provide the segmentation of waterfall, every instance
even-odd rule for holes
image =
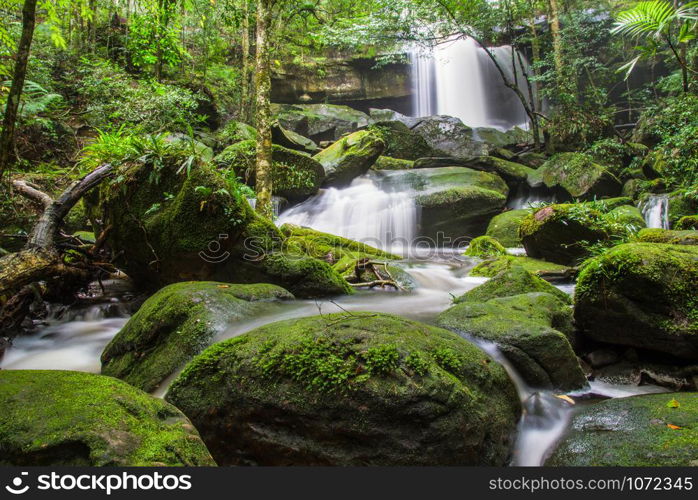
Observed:
[[[346,188],[329,188],[321,190],[318,194],[282,213],[278,220],[278,224],[290,223],[345,237],[397,253],[404,253],[415,238],[418,219],[417,208],[410,190],[406,187],[394,186],[390,189],[385,189],[376,177],[368,175],[357,178]]]
[[[665,193],[660,195],[651,195],[644,204],[642,204],[641,208],[646,224],[648,228],[654,228],[669,229],[669,221],[668,217],[669,203],[669,197]]]
[[[502,130],[507,130],[517,126],[527,128],[528,120],[523,106],[514,92],[504,85],[502,78],[495,65],[484,50],[471,38],[452,37],[445,42],[434,47],[430,54],[426,55],[412,51],[413,116],[428,116],[434,114],[453,116],[461,119],[467,125],[473,127],[490,127]],[[512,63],[512,48],[508,46],[490,48],[491,52],[511,82],[516,81],[521,91],[527,96],[528,92],[523,74],[524,69],[530,74],[530,70],[523,56],[524,68],[520,65],[518,54],[514,53],[514,59]]]

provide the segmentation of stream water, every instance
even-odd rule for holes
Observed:
[[[414,289],[406,292],[360,291],[354,295],[338,297],[333,300],[296,300],[271,304],[264,315],[233,324],[220,332],[215,341],[227,339],[274,321],[342,311],[371,311],[391,313],[429,323],[433,322],[438,314],[450,306],[453,298],[483,283],[487,279],[470,277],[469,272],[477,262],[448,249],[425,252],[407,252],[402,248],[405,259],[399,263],[416,283]],[[408,189],[387,189],[371,176],[364,176],[345,189],[326,189],[316,196],[282,214],[278,222],[292,222],[356,239],[396,251],[395,236],[408,242],[418,234],[418,215]],[[99,372],[101,351],[128,319],[127,309],[114,297],[109,297],[101,304],[66,311],[54,312],[34,334],[17,338],[0,363],[2,369],[61,369]],[[565,429],[574,408],[571,404],[549,391],[527,387],[494,344],[469,339],[504,365],[517,387],[524,411],[520,422],[512,461],[512,465],[541,465],[548,452]],[[571,396],[576,398],[621,397],[642,393],[664,391],[654,386],[626,386],[593,383],[586,389]],[[155,395],[162,396],[169,384],[167,380]],[[559,287],[568,293],[573,293],[573,285],[567,284]]]
[[[667,194],[651,195],[640,207],[646,222],[647,228],[654,228],[669,229],[669,198]]]

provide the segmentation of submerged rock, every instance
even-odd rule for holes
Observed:
[[[617,246],[596,257],[585,262],[580,273],[575,294],[575,317],[578,327],[583,335],[600,342],[630,346],[670,354],[680,358],[698,360],[698,248],[693,246],[646,243],[630,243]]]
[[[0,439],[0,465],[9,466],[211,466],[216,465],[197,432],[184,415],[174,407],[114,378],[84,373],[52,370],[1,370],[0,375]]]
[[[190,416],[220,464],[299,465],[502,465],[506,463],[520,409],[517,393],[505,370],[479,349],[448,331],[390,315],[374,313],[354,313],[317,316],[274,323],[213,346],[194,359],[173,384],[166,398]]]
[[[437,325],[465,335],[495,342],[526,383],[534,387],[551,388],[567,391],[583,388],[586,384],[586,379],[568,339],[573,335],[571,308],[556,296],[546,293],[527,293],[496,298],[483,302],[468,301],[455,305],[437,317]]]
[[[365,174],[383,152],[386,143],[376,134],[366,129],[349,135],[339,140],[313,157],[323,166],[326,176],[323,185],[334,186],[341,186],[349,184],[356,177]]]
[[[696,443],[698,439],[698,393],[664,393],[614,399],[580,407],[572,419],[570,430],[547,461],[545,466],[624,466],[633,467],[652,466],[694,466],[696,458]]]
[[[536,170],[528,177],[530,186],[534,187],[543,184],[549,188],[560,187],[573,198],[590,199],[616,196],[620,194],[622,186],[619,180],[607,169],[593,161],[591,156],[581,153],[560,153],[548,160],[543,166]]]
[[[519,234],[519,228],[522,222],[529,213],[528,209],[520,209],[518,210],[509,210],[492,218],[487,228],[487,235],[497,239],[506,247],[518,247],[522,246],[521,238]]]
[[[101,356],[102,374],[119,378],[138,388],[150,392],[157,388],[161,382],[209,345],[216,335],[235,322],[261,314],[269,308],[269,302],[281,299],[293,299],[292,295],[281,287],[266,284],[240,285],[211,282],[185,282],[167,286],[150,297],[130,319],[105,348]]]

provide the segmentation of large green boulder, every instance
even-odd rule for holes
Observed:
[[[641,214],[633,207],[617,207],[609,211],[609,206],[601,202],[550,205],[536,210],[523,220],[520,227],[520,237],[529,257],[544,259],[564,265],[575,265],[589,255],[589,245],[609,242],[614,238],[627,236],[641,229],[645,224]]]
[[[567,304],[551,294],[538,292],[497,298],[482,302],[463,302],[452,307],[438,316],[437,325],[459,333],[497,343],[500,349],[526,382],[533,387],[550,387],[565,391],[580,389],[586,385],[586,379],[566,335],[572,337],[572,310]]]
[[[312,154],[318,152],[320,149],[315,142],[291,130],[286,129],[277,122],[273,122],[271,130],[272,136],[272,142],[286,148]]]
[[[378,135],[368,130],[362,130],[349,135],[339,140],[313,157],[323,166],[326,176],[323,185],[336,186],[348,185],[355,177],[365,174],[383,152],[385,144]]]
[[[694,230],[669,230],[658,228],[648,228],[640,231],[637,236],[637,241],[648,243],[664,243],[682,245],[698,245],[698,231]]]
[[[284,237],[272,222],[255,213],[240,192],[236,181],[223,178],[218,172],[206,165],[194,165],[187,175],[176,158],[166,158],[158,163],[129,163],[119,169],[114,182],[106,183],[100,189],[95,216],[109,226],[108,243],[116,258],[114,263],[129,275],[140,288],[155,289],[179,281],[206,280],[234,283],[270,283],[282,286],[298,297],[338,295],[352,291],[344,279],[326,263],[310,257],[291,256],[281,252]]]
[[[420,117],[417,125],[413,126],[412,130],[422,136],[430,147],[439,154],[433,156],[446,156],[456,158],[470,158],[487,154],[491,148],[486,144],[476,138],[474,130],[459,119],[454,117],[439,115],[440,116]]]
[[[690,215],[688,216],[684,216],[679,219],[675,225],[675,229],[684,231],[689,230],[698,230],[698,215]]]
[[[652,243],[630,243],[617,246],[596,257],[585,262],[579,275],[575,296],[575,319],[578,327],[583,335],[596,341],[645,349],[670,354],[680,358],[698,360],[698,247],[693,246]]]
[[[470,276],[485,277],[493,277],[504,271],[512,269],[515,267],[521,267],[527,271],[536,275],[554,276],[561,279],[568,278],[572,278],[574,274],[574,269],[567,266],[546,261],[523,256],[504,255],[502,256],[486,259],[470,270]]]
[[[513,265],[513,267],[507,268],[501,271],[489,280],[473,289],[454,299],[454,303],[458,304],[465,302],[484,302],[495,298],[499,298],[514,295],[537,292],[549,294],[554,296],[563,302],[568,304],[572,301],[567,294],[519,265]]]
[[[296,104],[292,105],[274,105],[273,110],[280,124],[285,128],[317,142],[322,141],[332,141],[340,139],[343,135],[354,132],[360,128],[365,127],[369,124],[369,117],[364,113],[344,105],[320,104]]]
[[[487,235],[497,239],[500,243],[506,247],[518,247],[522,246],[519,230],[521,223],[529,213],[530,210],[522,209],[516,210],[509,210],[498,215],[492,218],[487,228]]]
[[[384,141],[385,145],[384,155],[394,158],[413,161],[421,158],[434,156],[435,152],[433,148],[430,147],[422,136],[412,130],[403,123],[398,121],[381,121],[371,125],[368,129],[374,133]]]
[[[620,194],[622,186],[619,180],[606,168],[594,162],[591,156],[581,153],[559,153],[548,160],[543,166],[536,170],[528,177],[529,183],[533,187],[543,184],[549,188],[561,188],[573,198],[590,199],[616,196]]]
[[[325,171],[321,164],[306,154],[276,144],[272,145],[272,181],[274,194],[292,201],[300,201],[318,192],[325,179]],[[239,142],[229,146],[214,158],[214,163],[225,175],[242,178],[248,185],[255,186],[256,141],[249,140]]]
[[[415,162],[408,160],[404,160],[382,155],[379,157],[371,168],[373,170],[408,170],[414,168]]]
[[[230,325],[268,311],[270,302],[282,299],[293,299],[292,295],[281,287],[265,284],[239,285],[214,282],[185,282],[167,286],[149,298],[130,319],[105,348],[101,356],[102,374],[119,378],[138,388],[150,392],[156,389],[160,383],[209,345],[215,337]]]
[[[238,337],[214,345],[194,359],[172,385],[166,398],[189,416],[221,465],[245,464],[278,465],[505,465],[521,408],[516,390],[503,368],[477,347],[446,330],[390,315],[364,312],[326,315],[283,321],[263,326]]]
[[[484,258],[496,256],[506,255],[506,250],[500,242],[490,236],[481,236],[473,239],[469,244],[464,254],[464,255],[472,257]]]
[[[174,407],[114,378],[78,372],[50,370],[1,370],[0,378],[0,466],[110,466],[114,467],[135,466],[214,466],[214,462],[197,432],[184,415]]]
[[[478,157],[468,161],[468,166],[476,170],[480,170],[497,174],[505,180],[510,187],[514,187],[527,181],[529,175],[533,175],[535,170],[525,165],[493,156]]]
[[[671,394],[652,394],[607,400],[596,404],[581,406],[572,418],[569,430],[545,464],[547,466],[579,466],[672,467],[696,466],[696,444],[698,440],[698,393],[675,393]]]

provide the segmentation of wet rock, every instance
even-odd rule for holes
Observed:
[[[412,129],[424,138],[429,146],[444,156],[460,158],[470,158],[486,154],[490,152],[484,142],[477,141],[473,137],[473,130],[457,118],[448,116],[433,116],[420,118],[420,122]]]
[[[382,155],[378,157],[378,158],[374,164],[370,169],[379,171],[382,170],[409,170],[413,168],[415,162],[408,160],[403,160]]]
[[[273,105],[273,110],[280,124],[285,128],[317,142],[325,140],[339,140],[344,134],[352,133],[369,124],[369,117],[365,113],[353,109],[347,106],[324,104],[288,105]]]
[[[695,459],[695,444],[698,440],[698,393],[675,393],[643,395],[609,400],[579,408],[572,420],[568,433],[544,465],[548,466],[689,466]]]
[[[524,165],[492,156],[483,156],[471,160],[467,162],[469,167],[478,170],[495,173],[504,179],[510,187],[515,187],[522,183],[527,182],[529,175],[533,175],[534,170]]]
[[[323,185],[330,186],[341,186],[349,184],[356,177],[365,174],[383,152],[385,148],[385,144],[379,136],[366,129],[349,135],[339,140],[329,147],[316,154],[313,158],[323,166],[326,176]]]
[[[619,357],[616,351],[609,349],[598,349],[591,352],[586,355],[585,358],[590,364],[592,368],[599,368],[613,364],[619,361]]]
[[[520,409],[515,389],[503,368],[480,350],[451,332],[391,315],[371,313],[325,315],[273,323],[211,347],[192,361],[172,386],[166,397],[192,419],[220,464],[301,465],[503,465],[507,459]]]
[[[638,241],[648,243],[664,243],[680,245],[698,245],[698,230],[669,230],[657,228],[648,228],[640,231],[637,237]]]
[[[529,272],[539,276],[553,276],[558,280],[572,280],[576,274],[576,269],[566,266],[528,257],[507,255],[487,259],[474,267],[470,272],[470,276],[487,277],[493,277],[504,271],[512,269],[515,267],[521,267]]]
[[[469,245],[464,254],[467,256],[484,258],[489,257],[504,255],[506,254],[506,249],[496,239],[489,236],[481,236],[472,240]]]
[[[591,157],[582,153],[561,153],[554,156],[528,177],[529,184],[533,187],[543,184],[549,188],[560,187],[573,198],[588,199],[610,197],[619,195],[622,187],[620,181],[609,171],[604,167],[595,163]]]
[[[434,156],[435,151],[427,143],[423,137],[409,128],[403,123],[399,121],[382,121],[370,125],[368,129],[383,140],[385,144],[384,154],[387,156],[400,159],[413,161],[425,157]]]
[[[492,218],[487,228],[487,235],[497,239],[504,246],[509,248],[522,246],[521,238],[519,234],[519,228],[522,222],[529,213],[528,209],[521,209],[519,210],[509,210]]]
[[[540,292],[552,295],[567,304],[571,303],[570,297],[565,293],[539,277],[520,266],[516,265],[509,268],[502,270],[489,280],[473,289],[454,299],[454,303],[471,302],[484,302],[491,299],[534,292]]]
[[[213,466],[214,462],[195,429],[183,414],[172,406],[114,378],[84,373],[52,370],[1,370],[0,377],[0,447],[4,452],[0,455],[0,465],[9,466]]]
[[[284,299],[293,299],[292,295],[281,287],[263,284],[241,285],[212,282],[185,282],[167,286],[149,298],[104,349],[101,357],[103,374],[119,378],[147,392],[155,390],[161,382],[209,345],[215,336],[233,323],[254,317],[268,311],[272,302]]]

